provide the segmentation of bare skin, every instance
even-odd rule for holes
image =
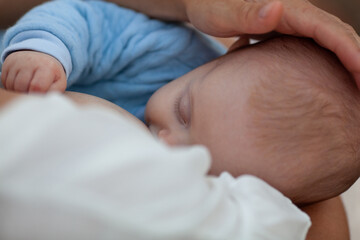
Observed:
[[[302,208],[310,217],[312,222],[312,226],[307,236],[307,240],[346,240],[350,239],[348,225],[343,205],[340,196],[326,201],[321,202]],[[92,96],[84,94],[70,92],[66,92],[65,95],[70,99],[80,106],[93,105],[109,108],[122,114],[125,114],[133,120],[137,122],[140,126],[146,128],[144,124],[122,109],[115,105],[102,99]],[[25,99],[28,95],[17,93],[0,88],[0,110],[13,101],[21,97]]]
[[[360,87],[360,38],[353,28],[336,17],[312,5],[309,1],[299,0],[266,0],[262,1],[214,0],[151,0],[110,0],[110,1],[122,6],[134,9],[154,17],[167,20],[184,21],[188,21],[201,31],[217,37],[229,37],[250,34],[264,34],[272,31],[276,31],[281,33],[312,38],[319,44],[332,51],[336,54],[346,68],[351,72]],[[45,1],[43,0],[18,0],[8,1],[0,0],[0,27],[8,27],[29,8]]]
[[[44,93],[50,91],[55,91],[64,92],[67,85],[66,74],[60,62],[52,56],[38,52],[32,51],[18,51],[20,52],[15,52],[9,55],[4,63],[1,77],[2,85],[8,90],[19,92],[37,92]]]
[[[120,5],[135,9],[151,16],[166,19],[188,21],[192,23],[195,27],[204,32],[217,37],[229,37],[247,34],[264,34],[272,31],[276,31],[281,33],[312,38],[319,44],[334,52],[342,62],[347,69],[351,72],[358,83],[360,82],[360,38],[351,26],[343,22],[338,18],[312,5],[309,1],[297,0],[287,0],[275,1],[271,0],[259,1],[247,1],[227,0],[225,5],[224,0],[172,0],[173,6],[166,0],[158,0],[152,1],[156,7],[149,6],[148,0],[136,0],[132,1],[124,0],[110,0]],[[262,9],[267,10],[262,13]]]
[[[360,82],[360,44],[359,37],[350,26],[345,24],[335,17],[324,12],[314,7],[306,1],[279,1],[272,3],[269,12],[264,19],[258,19],[259,11],[263,4],[241,1],[227,0],[228,5],[220,4],[223,7],[219,8],[219,3],[225,1],[215,0],[208,1],[200,0],[175,0],[171,1],[165,0],[113,0],[115,3],[141,11],[151,16],[171,20],[178,20],[189,21],[201,30],[216,36],[237,36],[243,34],[265,33],[274,30],[291,34],[313,37],[322,45],[335,52],[349,71],[351,71],[358,82]],[[323,240],[349,239],[348,229],[345,216],[341,202],[328,200],[305,209],[312,218],[313,224],[308,236],[308,240]],[[4,28],[9,26],[29,8],[45,1],[41,0],[18,0],[8,1],[0,0],[0,27]],[[0,107],[2,107],[20,96],[20,94],[0,89]],[[220,9],[220,11],[216,11],[217,17],[214,18],[214,11],[207,11],[203,9]],[[338,209],[338,211],[331,213],[333,209]],[[327,228],[331,225],[337,227]],[[226,26],[226,31],[221,30]],[[270,1],[262,1],[267,4]],[[210,23],[209,26],[203,23]],[[244,24],[250,22],[254,24]]]
[[[109,109],[125,116],[135,122],[141,127],[148,131],[147,127],[139,120],[127,111],[108,101],[97,97],[85,94],[74,92],[67,91],[64,94],[66,97],[75,103],[80,106],[98,106],[104,108]],[[23,94],[11,91],[4,90],[0,86],[0,110],[13,101],[20,98],[26,98],[28,95]]]

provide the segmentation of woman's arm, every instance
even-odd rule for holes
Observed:
[[[4,29],[9,27],[15,23],[22,15],[35,6],[47,1],[48,0],[10,0],[12,1],[6,0],[0,0],[0,29]]]
[[[349,240],[350,238],[349,229],[346,215],[343,204],[340,197],[337,197],[332,199],[318,203],[302,208],[310,217],[312,222],[312,225],[309,231],[306,240]]]
[[[200,30],[213,36],[224,37],[237,36],[243,34],[261,34],[275,31],[286,34],[301,36],[312,38],[322,45],[335,53],[344,65],[353,75],[360,87],[360,38],[351,26],[344,23],[338,18],[316,7],[307,1],[299,0],[280,0],[274,1],[270,0],[262,1],[214,0],[107,0],[125,7],[132,8],[145,13],[151,16],[169,20],[189,21]],[[18,0],[8,1],[0,0],[0,26],[6,27],[11,24],[29,8],[44,1],[42,0]]]
[[[150,0],[145,1],[141,0],[111,0],[108,2],[113,2],[118,4],[118,5],[137,10],[145,13],[151,16],[155,16],[159,18],[171,20],[178,20],[185,21],[187,20],[185,8],[183,0]],[[15,23],[19,18],[29,10],[34,7],[49,0],[14,0],[10,1],[6,0],[0,0],[0,29],[4,29],[9,27]]]
[[[123,6],[136,9],[145,13],[151,16],[171,20],[188,20],[197,28],[202,31],[211,35],[219,37],[226,37],[237,36],[243,34],[261,34],[275,31],[286,34],[308,37],[313,38],[316,42],[334,52],[345,66],[352,73],[360,88],[360,38],[351,26],[347,25],[338,18],[316,7],[308,1],[298,0],[280,0],[274,1],[270,0],[260,1],[218,0],[135,0],[107,0]]]
[[[167,20],[182,21],[188,21],[188,19],[185,7],[185,1],[183,0],[126,0],[106,0],[112,2],[124,7],[133,9],[146,14],[150,16],[158,18]]]

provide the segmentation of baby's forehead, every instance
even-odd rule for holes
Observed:
[[[274,52],[270,47],[258,44],[254,44],[246,47],[235,50],[225,55],[219,59],[220,63],[223,67],[232,68],[233,73],[236,74],[237,71],[242,71],[242,73],[251,76],[255,76],[261,73],[264,74],[266,70],[270,70],[272,66],[276,66],[282,62],[289,62],[293,57],[289,54],[285,54],[282,56],[278,53]]]
[[[319,83],[326,84],[327,78],[326,74],[329,73],[343,72],[343,67],[336,57],[335,55],[319,46],[312,40],[303,38],[285,37],[279,37],[241,48],[226,55],[223,60],[227,65],[233,66],[234,70],[243,67],[254,76],[261,76],[269,78],[283,77],[304,78],[315,78]],[[336,78],[329,76],[333,79],[336,86]]]

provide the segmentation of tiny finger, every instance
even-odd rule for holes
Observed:
[[[29,88],[29,92],[38,92],[43,93],[47,92],[51,85],[54,81],[55,76],[49,71],[42,69],[38,69],[35,73],[33,78],[30,83]]]
[[[14,80],[14,90],[20,92],[28,92],[29,87],[31,80],[34,76],[35,71],[23,70],[19,72]]]
[[[66,79],[65,77],[59,80],[55,80],[57,81],[53,82],[48,91],[64,92],[65,91],[67,84]]]
[[[8,69],[3,67],[3,72],[1,74],[1,82],[3,87],[6,88],[6,82],[8,74]]]
[[[8,90],[13,91],[14,89],[14,82],[20,70],[16,69],[11,69],[7,76],[6,81],[6,85],[4,87]]]

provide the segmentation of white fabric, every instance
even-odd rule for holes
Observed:
[[[0,240],[72,240],[113,239],[136,240],[144,239],[165,240],[180,239],[229,240],[233,239],[256,240],[297,240],[304,239],[310,224],[309,218],[280,193],[259,179],[251,176],[243,176],[236,179],[225,173],[219,178],[206,176],[210,163],[208,151],[200,146],[172,149],[155,140],[150,134],[117,113],[93,107],[79,108],[61,96],[55,95],[18,101],[0,113]]]

